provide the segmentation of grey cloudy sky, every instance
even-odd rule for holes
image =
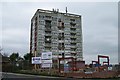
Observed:
[[[82,20],[83,40],[83,50],[84,50],[83,54],[84,60],[87,62],[85,63],[89,63],[93,60],[97,60],[97,55],[100,54],[105,55],[109,55],[110,57],[110,63],[118,63],[118,7],[117,2],[58,2],[60,3],[54,2],[3,2],[1,7],[2,9],[2,13],[0,13],[2,18],[2,43],[3,51],[10,54],[13,52],[19,52],[21,56],[22,56],[29,51],[30,25],[30,21],[37,9],[41,9],[52,10],[52,8],[58,8],[60,12],[65,12],[65,8],[67,5],[68,9],[68,13],[73,13],[77,14],[82,15]]]

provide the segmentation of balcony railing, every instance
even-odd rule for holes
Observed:
[[[62,27],[58,26],[59,31],[60,30],[64,30],[64,27]]]
[[[77,38],[77,36],[70,36],[70,38]]]
[[[76,26],[72,26],[69,28],[76,28]]]
[[[72,46],[74,45],[71,45],[71,48],[76,48],[76,45]]]
[[[77,41],[76,40],[72,40],[69,42],[73,43],[77,43]]]
[[[50,16],[45,16],[45,18],[43,19],[48,20],[52,20],[52,17]]]
[[[71,25],[75,26],[76,24],[76,22],[75,21],[71,21],[70,24]]]
[[[44,35],[46,36],[52,36],[52,34],[51,33],[47,33],[47,34]]]
[[[72,53],[76,53],[76,51],[69,51]]]
[[[51,24],[47,24],[46,23],[45,28],[51,28]]]
[[[58,35],[58,38],[63,38],[64,40],[64,36],[62,36]]]
[[[51,28],[45,28],[45,31],[51,31]]]
[[[45,49],[44,51],[48,52],[52,50],[50,49]]]
[[[51,48],[51,44],[50,43],[46,43],[45,46],[50,46]]]
[[[58,46],[58,49],[63,50],[64,50],[65,47],[63,46]]]
[[[51,48],[51,45],[45,45],[45,48]]]
[[[45,43],[51,43],[51,40],[45,40]]]
[[[76,30],[71,30],[70,32],[72,33],[76,33]]]
[[[63,40],[59,40],[60,43],[61,41],[61,43],[65,41]]]

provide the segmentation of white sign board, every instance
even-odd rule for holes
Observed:
[[[46,63],[44,64],[48,63],[52,63],[52,60],[42,60],[42,64],[43,64]]]
[[[43,52],[41,58],[44,59],[52,59],[52,52]]]
[[[64,64],[64,61],[60,61],[60,64]]]
[[[32,57],[32,64],[41,64],[41,57]]]
[[[42,68],[48,68],[52,67],[52,64],[47,64],[49,63],[45,64],[42,64]]]

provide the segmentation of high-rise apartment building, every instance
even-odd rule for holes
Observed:
[[[31,30],[30,47],[30,53],[34,55],[36,51],[36,56],[41,56],[41,53],[44,52],[52,52],[53,56],[53,59],[55,59],[59,57],[62,57],[63,52],[64,54],[64,56],[67,57],[76,57],[78,61],[79,60],[83,60],[82,40],[82,34],[81,19],[81,15],[72,14],[65,12],[67,13],[62,13],[57,10],[56,12],[53,8],[53,11],[38,9],[35,14],[31,20]]]

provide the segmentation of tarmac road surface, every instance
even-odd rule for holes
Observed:
[[[70,78],[58,77],[44,76],[32,75],[24,74],[12,73],[2,72],[2,76],[1,79],[4,80],[79,80],[77,79]]]
[[[1,79],[0,80],[120,80],[120,78],[118,79],[78,79],[72,78],[58,77],[45,76],[31,75],[25,74],[11,73],[4,72],[0,72],[0,75],[2,74],[2,76],[0,76],[1,77]]]

